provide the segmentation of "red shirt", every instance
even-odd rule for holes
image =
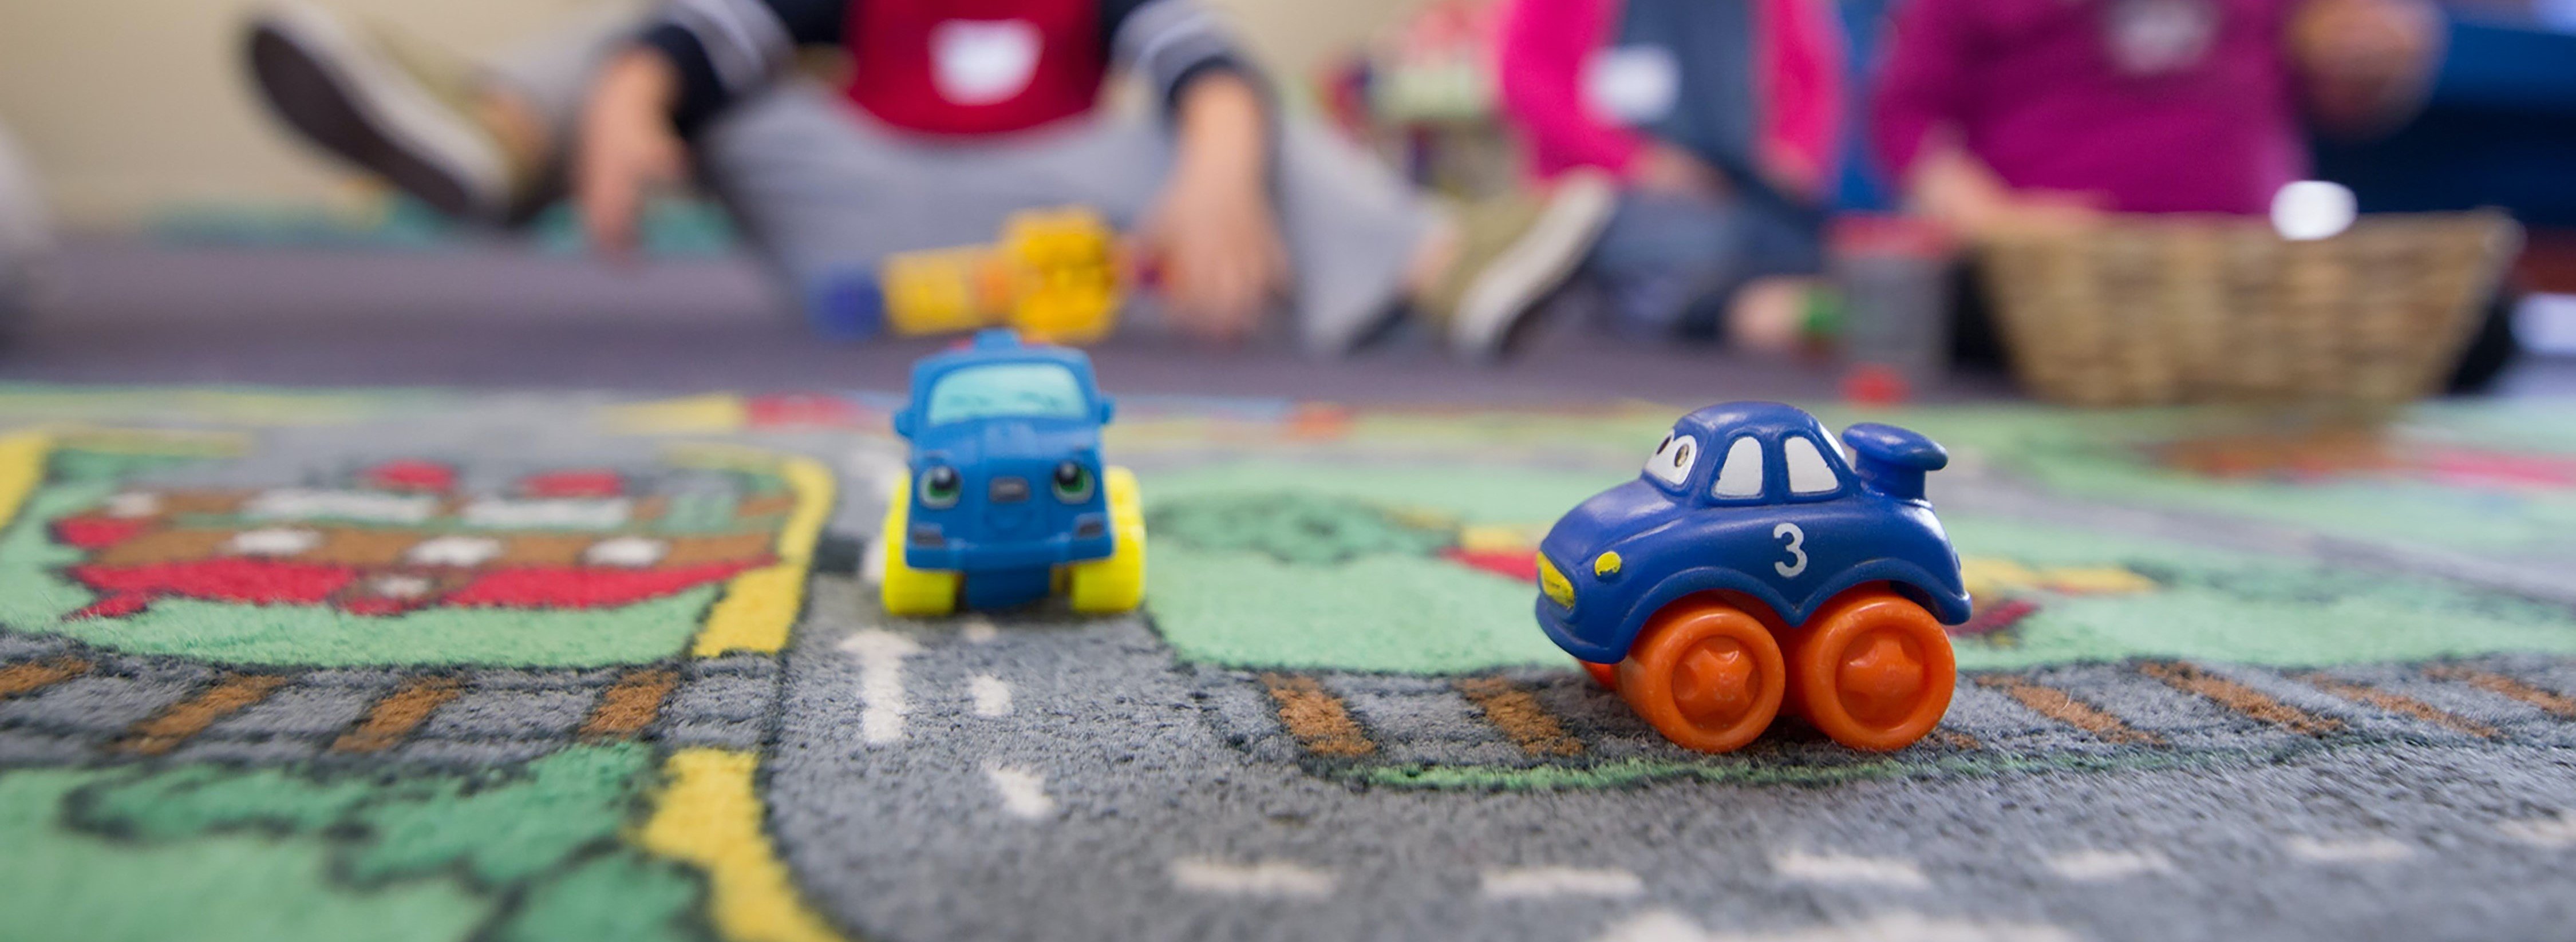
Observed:
[[[1021,130],[1089,112],[1096,104],[1108,67],[1098,0],[853,0],[848,7],[845,41],[856,62],[845,92],[856,105],[887,124],[924,133],[969,135]]]
[[[664,54],[681,76],[674,123],[691,133],[731,103],[790,71],[796,47],[834,45],[851,52],[855,69],[844,91],[856,106],[891,126],[920,133],[959,136],[1015,132],[1082,114],[1096,106],[1106,74],[1114,64],[1133,68],[1172,102],[1189,79],[1209,69],[1244,70],[1219,22],[1190,0],[708,0],[675,4],[639,40]]]

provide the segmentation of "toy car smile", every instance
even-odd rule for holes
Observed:
[[[1924,495],[1924,475],[1947,465],[1947,453],[1925,436],[1887,425],[1857,424],[1845,432],[1855,469],[1813,416],[1785,404],[1746,402],[1710,406],[1679,419],[1636,479],[1591,497],[1561,518],[1539,545],[1537,619],[1543,630],[1668,739],[1687,748],[1720,753],[1756,739],[1784,706],[1846,746],[1875,750],[1900,749],[1927,734],[1944,715],[1955,681],[1955,660],[1942,625],[1963,623],[1971,612],[1957,557]]]
[[[882,540],[881,598],[890,615],[937,616],[965,607],[995,609],[1034,603],[1060,592],[1077,613],[1132,611],[1140,602],[1144,583],[1145,530],[1136,480],[1128,469],[1101,464],[1099,428],[1113,417],[1113,403],[1098,391],[1089,358],[1078,350],[1022,343],[1010,330],[979,332],[970,345],[916,362],[907,406],[893,418],[896,433],[912,442],[907,473],[889,496]]]

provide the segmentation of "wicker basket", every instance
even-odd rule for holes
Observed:
[[[2232,217],[2130,217],[2086,235],[2002,238],[1980,247],[1980,264],[2015,370],[2027,387],[2042,398],[2079,405],[2124,405],[2180,402],[2296,400],[2382,403],[2407,401],[2437,391],[2468,339],[2501,270],[2519,248],[2520,229],[2501,212],[2367,216],[2344,234],[2320,241],[2292,242],[2279,238],[2264,220]]]

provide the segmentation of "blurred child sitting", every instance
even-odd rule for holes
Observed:
[[[2438,54],[2438,21],[2420,0],[1898,0],[1894,38],[1877,86],[1871,130],[1877,152],[1914,210],[1973,240],[2007,231],[2067,232],[2094,225],[2104,212],[2263,214],[2278,190],[2308,173],[2307,125],[2331,132],[2362,132],[2401,120],[2419,102]],[[1957,292],[1954,352],[1965,363],[1997,364],[2003,355],[1978,284],[1963,270]]]
[[[311,140],[452,215],[497,223],[521,218],[570,189],[592,239],[614,254],[627,248],[645,195],[693,175],[716,192],[795,297],[811,307],[862,303],[849,286],[895,252],[985,242],[1015,210],[1081,203],[1133,235],[1135,252],[1159,267],[1166,319],[1201,337],[1230,342],[1257,332],[1274,300],[1284,295],[1301,345],[1326,354],[1348,351],[1407,305],[1438,310],[1471,296],[1504,310],[1546,293],[1550,240],[1522,244],[1549,217],[1534,206],[1474,240],[1366,156],[1272,110],[1261,79],[1213,15],[1190,0],[676,0],[650,17],[605,6],[576,26],[490,64],[464,64],[303,5],[282,6],[252,22],[250,64],[271,107]],[[1101,87],[1115,67],[1146,78],[1162,121],[1150,123],[1100,117]],[[798,76],[799,49],[846,49],[851,67],[837,90]]]
[[[1841,114],[1841,40],[1824,0],[1511,0],[1499,56],[1504,107],[1526,137],[1537,173],[1555,179],[1577,170],[1611,173],[1621,186],[1616,208],[1585,262],[1585,271],[1609,292],[1616,324],[1632,336],[1721,336],[1744,348],[1777,351],[1794,345],[1804,312],[1797,278],[1822,269],[1823,190],[1831,172]]]
[[[2262,214],[2280,186],[2304,177],[2309,159],[2303,118],[2328,131],[2362,131],[2400,119],[2420,97],[2438,53],[2438,22],[2420,0],[1899,0],[1892,49],[1878,82],[1872,131],[1879,154],[1915,208],[1970,236],[2011,228],[2083,225],[2101,212]]]

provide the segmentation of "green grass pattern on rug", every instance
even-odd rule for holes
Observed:
[[[2111,595],[2039,594],[2039,610],[2006,634],[1959,642],[1959,661],[1965,669],[2003,669],[2045,664],[2160,656],[2284,666],[2379,662],[2498,652],[2576,653],[2576,619],[2564,610],[2433,579],[2336,570],[2298,561],[2029,523],[1953,515],[1945,519],[1962,554],[2040,566],[2123,567],[2159,584],[2147,592]],[[1148,605],[1163,636],[1189,659],[1236,667],[1450,673],[1518,666],[1566,666],[1569,660],[1539,633],[1531,613],[1536,590],[1524,583],[1438,558],[1371,529],[1342,524],[1348,511],[1310,511],[1216,542],[1181,528],[1153,542]],[[1310,504],[1377,508],[1383,515],[1542,528],[1560,511],[1613,480],[1598,475],[1486,467],[1469,482],[1444,468],[1236,464],[1156,475],[1146,482],[1149,508],[1167,521],[1182,513],[1224,513],[1291,495]],[[1314,547],[1286,546],[1302,533]]]
[[[15,770],[0,777],[0,907],[0,939],[156,939],[527,940],[590,938],[653,942],[700,937],[693,918],[700,884],[676,864],[647,857],[620,837],[653,773],[649,749],[622,745],[572,748],[513,771],[403,778],[190,766],[151,770]]]
[[[2029,407],[1912,410],[1876,418],[1917,428],[1958,452],[1976,454],[2061,493],[2132,506],[2161,507],[2287,524],[2328,534],[2400,545],[2429,545],[2503,557],[2538,552],[2576,561],[2576,488],[2472,487],[2400,475],[2361,474],[2292,479],[2265,477],[2221,479],[2156,465],[2144,451],[2149,445],[2210,433],[2260,434],[2269,427],[2257,414],[2236,411],[2175,409],[2083,411]],[[2427,405],[2388,426],[2390,449],[2403,458],[2437,447],[2456,447],[2503,455],[2562,459],[2576,455],[2576,411],[2511,403],[2476,407]]]

